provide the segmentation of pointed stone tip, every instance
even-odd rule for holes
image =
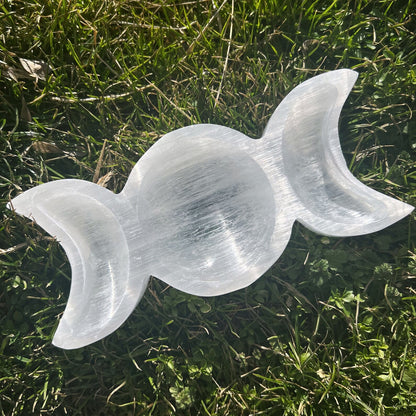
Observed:
[[[311,78],[305,82],[306,84],[311,83],[315,84],[319,88],[323,87],[319,83],[327,82],[331,83],[337,86],[339,89],[344,91],[343,95],[347,96],[360,75],[358,72],[347,68],[343,68],[332,71],[325,72],[321,74]],[[299,85],[302,86],[302,84]]]
[[[20,215],[27,217],[31,217],[33,207],[32,200],[33,202],[33,197],[36,193],[38,188],[36,187],[25,191],[16,196],[12,199],[6,204],[6,208]]]
[[[414,207],[408,204],[398,200],[394,199],[393,198],[393,202],[391,202],[390,209],[389,222],[387,218],[386,220],[386,224],[384,228],[393,224],[403,219],[410,214],[414,209]]]
[[[334,71],[331,71],[326,74],[334,80],[337,85],[339,80],[345,85],[339,84],[338,87],[345,88],[344,95],[347,96],[353,87],[357,80],[359,76],[359,72],[349,69],[345,68]]]
[[[354,80],[354,82],[358,79],[359,75],[359,73],[358,72],[353,70],[347,69],[348,73],[349,73],[349,77]]]
[[[403,206],[402,207],[403,217],[404,217],[412,213],[412,211],[416,208],[412,206],[412,205],[402,202]]]
[[[52,345],[53,345],[58,348],[60,348],[66,350],[72,350],[76,349],[81,348],[87,345],[87,344],[82,343],[78,344],[76,343],[68,342],[59,338],[55,338],[55,336],[52,341]]]
[[[54,346],[62,349],[69,350],[81,348],[91,343],[92,342],[85,342],[85,339],[76,336],[67,324],[66,324],[64,319],[62,319],[59,324],[53,338],[52,343]]]

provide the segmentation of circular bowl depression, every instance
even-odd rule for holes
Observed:
[[[191,140],[180,139],[172,148],[175,152],[158,152],[152,163],[153,169],[148,170],[138,186],[139,214],[152,259],[148,259],[155,266],[150,270],[152,274],[177,288],[186,292],[206,296],[229,292],[248,285],[271,265],[271,241],[274,229],[276,209],[272,188],[262,168],[245,152],[213,139],[199,138]]]

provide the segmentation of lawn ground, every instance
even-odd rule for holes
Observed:
[[[74,178],[97,182],[119,193],[136,161],[164,133],[194,123],[216,123],[234,128],[252,137],[259,137],[275,107],[292,88],[314,75],[339,68],[351,68],[359,72],[359,78],[343,110],[340,122],[340,138],[344,154],[353,174],[369,187],[416,206],[416,3],[412,0],[355,1],[221,0],[140,1],[128,0],[5,0],[0,2],[0,317],[0,415],[52,414],[57,415],[395,415],[410,416],[416,414],[416,264],[414,216],[408,217],[382,231],[355,238],[331,238],[320,236],[296,223],[287,250],[270,271],[250,287],[221,297],[203,298],[184,294],[152,278],[143,300],[122,327],[106,338],[82,349],[63,351],[50,343],[68,297],[71,271],[62,247],[36,225],[6,209],[6,203],[21,192],[41,183],[63,178]]]

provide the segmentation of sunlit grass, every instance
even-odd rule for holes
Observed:
[[[416,205],[416,122],[414,117],[416,82],[416,4],[413,0],[357,1],[181,1],[171,2],[131,1],[7,0],[0,4],[0,177],[2,220],[0,227],[1,288],[0,293],[0,409],[2,415],[52,414],[117,415],[412,415],[416,413],[416,317],[414,221],[409,217],[379,233],[347,239],[321,237],[296,224],[289,247],[274,268],[250,287],[222,297],[200,298],[181,293],[154,279],[135,312],[121,328],[105,339],[81,350],[64,351],[51,346],[51,339],[68,298],[71,270],[60,245],[37,226],[5,209],[8,199],[37,184],[66,177],[95,181],[119,193],[138,158],[164,133],[191,123],[208,122],[233,127],[253,137],[259,137],[275,107],[292,88],[314,75],[345,66],[361,73],[341,115],[340,134],[344,154],[355,176],[376,190]],[[36,73],[36,60],[46,65]]]

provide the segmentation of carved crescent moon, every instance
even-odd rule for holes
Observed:
[[[65,250],[72,268],[72,281],[68,303],[53,340],[54,345],[68,349],[82,347],[100,339],[114,331],[125,321],[142,297],[150,275],[155,276],[178,289],[195,295],[208,296],[224,294],[247,286],[256,280],[276,262],[289,241],[293,223],[297,220],[316,232],[332,236],[351,236],[373,232],[386,227],[410,213],[413,207],[372,190],[360,182],[349,172],[342,154],[338,134],[338,120],[343,105],[357,77],[354,71],[342,69],[317,76],[299,85],[284,99],[272,116],[261,139],[254,140],[233,129],[211,124],[193,125],[168,133],[147,151],[135,166],[122,192],[117,195],[97,185],[79,180],[60,180],[35,187],[14,198],[9,206],[20,214],[33,219],[50,234],[56,236]]]

